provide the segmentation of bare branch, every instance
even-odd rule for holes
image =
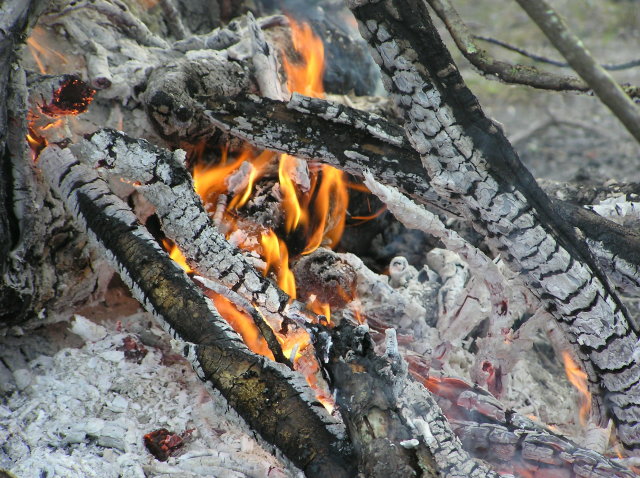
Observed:
[[[471,34],[464,22],[449,0],[427,0],[429,4],[444,23],[460,51],[481,73],[494,76],[507,83],[520,84],[540,89],[559,91],[591,92],[591,87],[579,78],[572,76],[563,76],[548,72],[529,65],[515,64],[494,59],[486,50],[479,47],[475,41],[477,37]],[[629,86],[623,88],[630,97],[640,97],[640,92],[637,87]]]
[[[543,56],[532,53],[503,41],[486,36],[473,34],[473,38],[492,44],[499,46],[503,48],[517,53],[521,55],[539,62],[548,64],[559,67],[571,67],[568,63],[547,58]],[[609,71],[619,71],[640,66],[640,59],[636,60],[632,60],[617,64],[601,64],[602,68]]]
[[[595,60],[579,38],[570,31],[563,18],[551,7],[546,0],[516,0],[529,16],[539,27],[555,47],[566,59],[571,66],[590,87],[601,100],[624,125],[636,140],[640,143],[640,111],[615,81]]]

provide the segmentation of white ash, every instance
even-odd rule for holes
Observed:
[[[117,332],[115,323],[106,323],[103,327],[76,315],[72,328],[85,338],[97,338],[78,349],[64,348],[52,357],[42,355],[29,363],[30,380],[25,388],[6,397],[0,403],[0,466],[5,467],[18,476],[40,476],[72,478],[202,477],[211,476],[230,478],[256,477],[303,477],[302,473],[275,456],[254,438],[254,434],[218,393],[207,392],[186,360],[171,355],[171,365],[162,365],[163,351],[147,345],[148,353],[140,364],[124,359],[124,352],[117,350],[129,332]],[[144,447],[143,436],[162,427],[178,434],[194,428],[192,437],[177,454],[166,462],[157,461]],[[162,331],[154,326],[149,330],[150,316],[141,313],[123,320],[125,327],[138,330],[148,337],[167,337]]]
[[[636,195],[623,194],[618,196],[610,197],[600,201],[597,205],[587,206],[585,207],[600,215],[623,226],[632,227],[637,227],[640,223],[640,204]]]
[[[502,368],[504,390],[500,397],[505,406],[548,425],[556,426],[565,434],[579,443],[590,439],[580,425],[577,415],[578,394],[566,378],[560,361],[549,348],[548,354],[532,348],[533,343],[543,346],[549,339],[539,330],[541,325],[551,321],[543,312],[536,314],[517,330],[494,336],[485,336],[474,340],[470,338],[471,324],[476,325],[490,316],[490,307],[485,285],[458,255],[450,251],[434,248],[426,257],[428,264],[420,272],[402,257],[393,258],[389,267],[390,276],[377,274],[366,267],[358,257],[348,253],[337,254],[355,269],[357,276],[358,303],[353,307],[365,317],[372,318],[405,336],[412,336],[413,342],[397,342],[401,353],[416,353],[432,358],[432,368],[439,362],[441,367],[432,371],[450,377],[458,377],[484,386],[478,372],[486,358]],[[443,303],[448,295],[452,296],[450,303],[457,305],[455,320],[444,327]],[[465,298],[478,292],[469,289],[469,282],[477,284],[476,289],[485,288],[485,294],[475,308],[469,305],[475,302]],[[469,349],[474,342],[480,349],[473,354]]]

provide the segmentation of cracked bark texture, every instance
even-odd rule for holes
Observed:
[[[350,461],[351,448],[345,440],[343,427],[328,415],[302,377],[282,365],[250,352],[242,340],[221,317],[212,304],[160,247],[123,201],[113,194],[94,170],[79,161],[70,150],[50,146],[40,155],[40,166],[51,188],[61,197],[78,225],[109,260],[137,299],[177,341],[198,375],[206,384],[219,390],[233,408],[268,442],[277,446],[310,477],[334,476],[347,478],[355,474]]]
[[[618,435],[625,446],[632,449],[640,449],[640,367],[633,356],[639,337],[619,300],[596,265],[583,242],[555,214],[548,199],[522,164],[499,128],[484,115],[476,99],[466,86],[431,21],[425,4],[419,0],[350,0],[349,5],[358,20],[361,33],[373,49],[374,58],[381,68],[385,86],[405,115],[407,136],[419,154],[437,192],[453,202],[457,207],[504,257],[511,268],[518,273],[547,306],[579,353],[593,390],[601,394],[594,406],[603,400],[607,410],[616,423]]]

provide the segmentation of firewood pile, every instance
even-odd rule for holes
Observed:
[[[0,474],[20,476],[325,477],[633,477],[640,466],[640,353],[638,322],[627,311],[625,300],[638,296],[639,237],[631,227],[639,209],[633,185],[603,187],[598,203],[561,201],[557,183],[538,185],[496,123],[489,119],[465,84],[420,0],[352,0],[284,13],[270,2],[216,2],[210,11],[186,0],[10,0],[3,5],[0,82],[5,86],[1,126],[0,240],[3,279],[0,286]]]

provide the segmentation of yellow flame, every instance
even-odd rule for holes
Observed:
[[[289,267],[288,251],[286,245],[272,230],[268,230],[266,233],[262,233],[260,239],[260,243],[262,247],[262,255],[267,265],[265,271],[265,275],[272,270],[276,272],[278,286],[294,300],[296,296],[296,292],[295,279],[292,272]]]
[[[164,249],[169,252],[169,257],[181,267],[185,272],[189,273],[194,272],[188,264],[185,257],[176,244],[171,241],[167,239],[163,239],[162,242]]]
[[[279,182],[281,191],[283,196],[282,205],[285,211],[285,228],[286,232],[291,232],[296,229],[300,221],[301,215],[301,209],[297,194],[296,188],[290,176],[291,170],[295,165],[296,159],[286,154],[281,154],[279,164]]]
[[[579,392],[581,405],[579,412],[580,424],[585,425],[591,409],[591,394],[588,389],[587,382],[587,375],[573,360],[568,352],[563,351],[562,356],[567,377],[570,382],[577,390]]]
[[[283,67],[287,76],[287,85],[290,92],[297,92],[307,96],[316,97],[324,97],[323,79],[324,69],[324,47],[321,39],[314,33],[309,24],[305,23],[299,24],[289,16],[290,27],[291,25],[292,40],[294,49],[303,60],[299,63],[294,63],[285,56],[283,56]]]

